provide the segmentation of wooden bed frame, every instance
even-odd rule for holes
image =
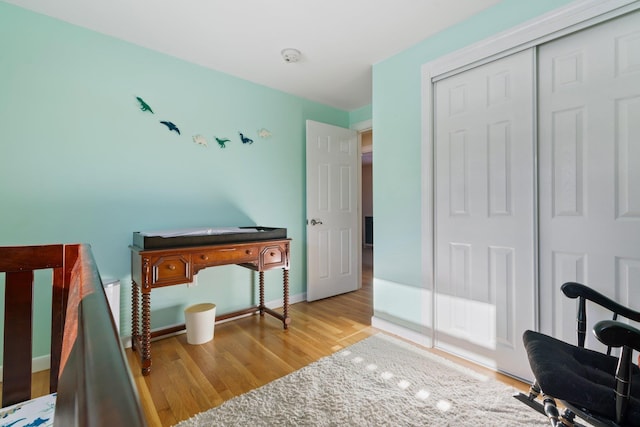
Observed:
[[[52,298],[50,392],[57,392],[54,424],[63,426],[147,426],[118,334],[114,324],[94,259],[89,246],[84,244],[0,247],[0,272],[5,273],[5,292],[2,397],[2,407],[31,399],[33,298],[39,292],[47,293],[46,284],[34,283],[34,270],[49,269],[53,270]]]

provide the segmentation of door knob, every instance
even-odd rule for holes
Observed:
[[[315,225],[319,225],[323,224],[321,220],[311,219],[310,223],[313,227]]]

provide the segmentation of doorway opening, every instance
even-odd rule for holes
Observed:
[[[361,193],[362,237],[362,260],[363,282],[366,280],[372,280],[374,236],[373,235],[373,166],[372,162],[373,156],[373,147],[372,142],[373,134],[372,129],[368,129],[359,133],[361,156]]]

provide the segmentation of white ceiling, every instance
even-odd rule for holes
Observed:
[[[3,0],[9,3],[191,62],[315,101],[349,111],[371,103],[371,66],[468,17],[499,2],[498,0],[178,0]],[[285,63],[280,54],[283,48],[296,48],[303,53],[298,63]]]

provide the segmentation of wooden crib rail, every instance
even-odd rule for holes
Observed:
[[[19,247],[0,247],[0,272],[5,272],[5,332],[3,374],[3,406],[29,399],[31,384],[31,331],[34,289],[33,270],[44,268],[53,269],[51,364],[51,392],[57,391],[55,426],[146,426],[139,400],[109,308],[96,265],[89,246],[82,244]],[[42,284],[37,282],[35,293]]]

